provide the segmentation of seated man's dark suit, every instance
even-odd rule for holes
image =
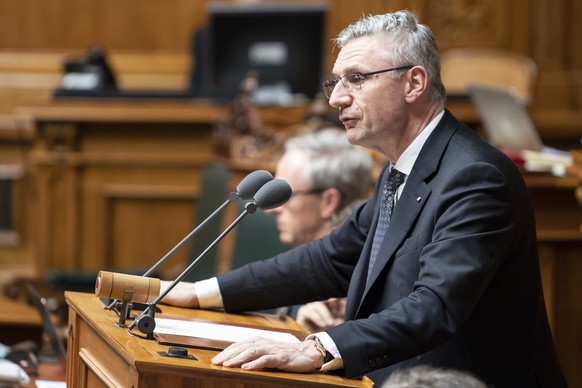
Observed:
[[[380,191],[389,170],[385,168],[378,180],[374,196],[329,236],[295,249],[264,262],[258,262],[218,277],[225,308],[229,312],[270,308],[348,295],[346,322],[326,331],[335,342],[342,356],[346,377],[369,374],[376,381],[383,381],[393,369],[425,364],[470,371],[487,383],[497,387],[562,387],[566,385],[556,356],[544,304],[538,258],[534,216],[527,189],[519,170],[504,154],[482,140],[471,129],[461,124],[447,111],[418,156],[394,210],[391,223],[375,263],[370,280],[366,281],[368,260],[378,213]]]

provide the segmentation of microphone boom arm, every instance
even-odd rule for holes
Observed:
[[[227,206],[238,199],[235,193],[231,193],[226,201],[193,230],[176,245],[163,257],[155,264],[151,268],[145,272],[142,276],[146,277],[150,275],[154,272],[170,257],[204,227],[220,212]]]
[[[209,252],[213,248],[235,227],[250,213],[254,213],[257,209],[257,205],[251,202],[246,204],[244,211],[205,249],[170,285],[155,299],[146,308],[132,323],[128,328],[131,331],[136,325],[142,333],[147,334],[147,339],[153,339],[153,332],[155,328],[155,310],[156,306],[178,283],[184,279]]]
[[[238,194],[233,192],[229,194],[228,199],[202,222],[197,226],[186,236],[177,244],[169,251],[157,262],[142,275],[144,277],[148,277],[153,273],[163,264],[179,249],[192,238],[215,217],[219,213],[231,203],[235,202],[240,198]],[[112,310],[120,301],[114,300],[104,308],[107,310]]]
[[[250,213],[255,213],[257,209],[261,208],[265,210],[274,208],[280,206],[288,201],[292,192],[291,188],[287,182],[281,179],[274,179],[264,184],[256,193],[251,202],[246,203],[244,210],[203,252],[155,299],[149,304],[146,308],[132,323],[128,328],[128,331],[133,334],[132,330],[136,325],[140,331],[145,334],[147,339],[153,339],[153,332],[155,328],[155,313],[156,305],[207,255],[209,251],[215,247],[234,227],[238,225],[243,218]]]
[[[178,283],[184,279],[194,268],[209,252],[212,249],[235,227],[240,223],[245,216],[250,213],[247,209],[245,209],[214,241],[181,273],[168,288],[161,292],[159,296],[153,301],[152,301],[150,305],[155,305],[161,301],[175,286]]]

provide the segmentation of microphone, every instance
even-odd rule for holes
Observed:
[[[266,184],[257,191],[253,198],[255,200],[246,204],[245,209],[250,213],[254,213],[259,208],[266,210],[272,209],[280,206],[286,203],[291,196],[292,190],[289,184],[285,180],[279,179],[274,179]]]
[[[173,247],[170,251],[148,270],[142,275],[145,277],[150,275],[153,273],[200,230],[204,227],[220,212],[228,205],[239,200],[245,200],[252,199],[256,192],[268,182],[274,179],[271,173],[265,170],[256,170],[245,176],[237,186],[236,191],[229,194],[227,200],[192,231],[181,241]]]
[[[287,202],[291,196],[292,190],[288,183],[281,179],[274,179],[264,184],[255,194],[252,201],[247,203],[242,213],[211,243],[158,297],[149,304],[146,308],[133,322],[128,328],[130,332],[137,325],[138,330],[145,334],[147,339],[153,339],[153,332],[155,328],[155,307],[172,289],[190,273],[193,269],[208,253],[212,249],[235,227],[249,214],[254,214],[258,208],[266,210],[278,207]]]
[[[263,170],[256,170],[246,175],[239,183],[236,187],[236,192],[229,193],[227,200],[185,237],[168,252],[161,259],[145,272],[142,276],[147,277],[153,273],[162,265],[179,249],[194,236],[204,227],[220,212],[231,203],[241,200],[245,200],[252,199],[255,194],[261,188],[268,182],[273,180],[273,176],[269,171]],[[112,309],[118,302],[116,297],[105,309],[108,310]],[[126,311],[126,307],[122,306],[121,310]]]
[[[237,185],[236,189],[236,193],[240,199],[245,200],[249,200],[253,198],[258,190],[270,181],[274,179],[271,173],[265,170],[257,170],[250,173]]]
[[[152,278],[140,276],[109,272],[105,271],[100,271],[96,280],[95,288],[95,292],[97,296],[109,299],[117,299],[122,300],[129,299],[138,303],[150,303],[160,294],[160,280],[156,278]]]

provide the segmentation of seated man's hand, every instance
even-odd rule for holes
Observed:
[[[337,325],[343,323],[345,318],[345,298],[333,298],[326,301],[309,303],[300,307],[297,313],[296,321],[304,327],[312,332],[321,331]]]
[[[194,283],[184,282],[179,282],[160,302],[167,304],[182,307],[195,308],[199,308],[199,303]],[[161,287],[160,292],[163,292],[171,285],[172,281],[161,281]]]

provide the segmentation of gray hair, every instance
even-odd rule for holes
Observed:
[[[440,57],[436,41],[429,27],[419,23],[416,15],[412,12],[404,10],[399,12],[367,16],[349,25],[341,31],[335,41],[338,47],[344,47],[348,41],[355,38],[374,35],[386,35],[392,39],[392,45],[385,50],[383,56],[392,66],[421,65],[427,70],[429,79],[429,91],[433,101],[444,103],[446,96],[446,92],[440,76]],[[403,72],[398,71],[391,74],[396,79],[402,76]]]
[[[421,365],[404,370],[394,372],[384,383],[380,388],[487,388],[486,384],[468,372],[451,369],[445,369],[427,366],[428,365]]]
[[[332,221],[335,226],[339,225],[351,212],[369,196],[372,180],[373,161],[369,152],[358,146],[349,144],[345,131],[333,128],[329,128],[287,139],[285,146],[285,151],[299,151],[306,155],[309,161],[308,167],[306,171],[306,178],[312,189],[325,188],[336,188],[341,194],[341,204]]]

